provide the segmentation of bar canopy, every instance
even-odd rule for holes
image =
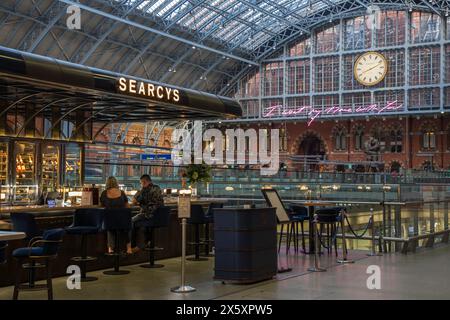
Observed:
[[[234,118],[242,115],[242,110],[239,104],[234,100],[198,91],[153,82],[142,79],[70,63],[59,60],[22,52],[0,46],[0,98],[4,107],[0,109],[0,116],[6,113],[16,105],[23,103],[33,103],[43,106],[42,113],[48,113],[56,106],[61,108],[62,112],[68,114],[75,111],[84,111],[89,112],[91,120],[97,122],[121,122],[159,120],[180,120],[195,119]]]

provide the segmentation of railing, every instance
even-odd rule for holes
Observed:
[[[212,168],[212,181],[207,184],[201,184],[197,186],[200,194],[219,197],[260,197],[260,188],[270,186],[278,189],[282,196],[288,199],[308,199],[370,201],[382,202],[387,201],[404,201],[440,199],[446,198],[446,193],[450,194],[450,182],[446,182],[446,173],[429,172],[427,176],[425,172],[412,171],[402,176],[398,176],[386,173],[351,173],[317,172],[281,171],[272,176],[261,176],[259,170],[237,168],[233,169],[223,168]],[[179,188],[181,184],[180,171],[181,167],[165,165],[156,165],[140,162],[118,163],[109,163],[86,161],[85,183],[103,184],[107,177],[112,175],[118,178],[119,182],[131,189],[139,188],[139,177],[145,173],[150,173],[153,180],[163,188]],[[418,183],[413,181],[427,178],[439,181],[441,183]]]
[[[445,172],[406,171],[404,175],[395,176],[385,173],[359,173],[307,172],[283,171],[273,176],[261,176],[259,170],[243,169],[213,168],[211,183],[197,185],[199,195],[215,198],[227,199],[228,203],[239,205],[253,203],[261,205],[265,204],[260,191],[262,187],[271,187],[277,189],[284,201],[300,203],[312,199],[329,201],[345,205],[348,209],[350,222],[357,231],[359,227],[367,225],[370,209],[374,209],[377,239],[382,238],[379,244],[384,251],[413,250],[419,246],[430,246],[437,241],[448,242],[448,203],[450,199],[449,173]],[[181,185],[180,167],[142,163],[112,163],[86,162],[86,183],[103,184],[107,176],[115,175],[120,183],[131,189],[139,189],[139,177],[145,173],[150,173],[154,181],[162,188],[179,189]],[[371,233],[357,240],[352,234],[348,234],[349,248],[370,247]],[[417,183],[425,179],[429,182]],[[430,183],[431,179],[440,183]]]

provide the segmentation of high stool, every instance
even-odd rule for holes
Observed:
[[[120,266],[120,258],[122,254],[120,250],[120,237],[121,233],[127,233],[131,230],[132,226],[132,210],[129,208],[123,208],[119,209],[108,209],[104,210],[103,228],[104,230],[113,232],[115,236],[115,244],[113,253],[106,254],[114,257],[114,270],[108,270],[103,272],[104,274],[111,275],[120,275],[127,274],[131,271],[125,270],[119,270]]]
[[[203,256],[207,257],[211,257],[213,256],[210,252],[211,245],[210,244],[214,243],[214,239],[210,239],[210,224],[214,224],[214,209],[221,208],[223,208],[223,203],[210,203],[208,207],[207,211],[205,215],[205,239],[203,239],[203,243],[205,244],[205,252]]]
[[[305,206],[295,205],[291,204],[289,208],[290,209],[288,213],[293,216],[293,217],[295,221],[295,232],[296,236],[295,238],[297,242],[297,250],[298,248],[298,237],[299,235],[298,224],[300,224],[301,229],[302,245],[303,253],[307,253],[305,244],[304,223],[305,221],[309,221],[309,217],[308,210]]]
[[[332,207],[328,208],[324,208],[316,210],[317,222],[320,226],[319,239],[322,239],[322,233],[325,226],[327,234],[327,246],[320,240],[323,246],[327,249],[328,253],[331,253],[333,245],[334,243],[336,258],[338,254],[337,249],[337,240],[336,235],[337,229],[337,225],[340,221],[341,218],[339,213],[343,209],[340,207]]]
[[[19,291],[24,291],[47,290],[49,300],[53,299],[52,277],[51,268],[51,260],[56,259],[59,247],[65,233],[64,229],[58,228],[60,229],[50,229],[45,231],[42,237],[36,237],[30,241],[30,243],[28,247],[19,248],[13,251],[13,257],[18,259],[18,269],[16,275],[14,290],[13,295],[13,300],[17,300],[18,298]],[[47,273],[45,285],[34,285],[31,287],[28,285],[20,285],[20,281],[22,272],[23,262],[25,260],[32,262],[40,261],[43,268],[46,268]]]
[[[191,213],[190,218],[187,219],[187,223],[194,226],[194,232],[195,236],[194,241],[189,243],[190,245],[194,245],[194,250],[195,254],[194,258],[189,258],[186,260],[195,261],[205,261],[209,259],[200,257],[200,245],[204,245],[204,242],[200,242],[200,225],[206,224],[206,219],[204,211],[202,205],[191,204]]]
[[[140,265],[140,267],[147,268],[160,268],[165,266],[161,264],[155,264],[155,252],[163,250],[165,248],[155,247],[155,229],[161,228],[169,226],[170,214],[170,207],[161,206],[154,211],[152,219],[144,220],[144,224],[139,224],[139,226],[146,227],[147,237],[149,240],[149,245],[144,248],[144,250],[149,252],[149,263]]]
[[[10,217],[13,228],[12,229],[13,231],[24,232],[27,236],[23,239],[29,244],[30,240],[42,236],[42,232],[38,227],[34,215],[30,213],[21,212],[19,213],[12,213]],[[30,262],[23,265],[23,269],[28,269],[29,277],[29,284],[30,288],[34,286],[35,276],[35,272],[36,268],[41,268],[45,266],[41,264],[36,260],[31,260]]]
[[[7,262],[6,253],[6,249],[8,245],[6,241],[0,241],[0,265],[5,264]]]
[[[94,281],[98,279],[97,277],[90,277],[86,276],[86,263],[89,261],[93,261],[97,259],[96,257],[87,256],[88,240],[88,235],[96,235],[100,231],[103,219],[103,209],[77,209],[74,214],[73,222],[71,226],[67,227],[66,230],[67,234],[77,235],[81,236],[80,256],[72,257],[71,260],[75,261],[80,263],[81,277],[81,281],[85,282],[90,281]]]

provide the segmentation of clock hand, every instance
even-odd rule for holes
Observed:
[[[377,67],[378,66],[382,64],[380,63],[378,63],[378,64],[362,72],[361,75]]]

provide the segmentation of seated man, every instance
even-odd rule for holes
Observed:
[[[136,246],[137,230],[142,223],[152,219],[154,211],[159,207],[164,205],[163,196],[161,190],[157,185],[153,184],[149,175],[145,174],[140,177],[140,182],[142,189],[135,194],[133,198],[132,203],[140,206],[140,213],[133,217],[132,222],[132,228],[131,243],[133,252],[139,251],[139,248]]]

